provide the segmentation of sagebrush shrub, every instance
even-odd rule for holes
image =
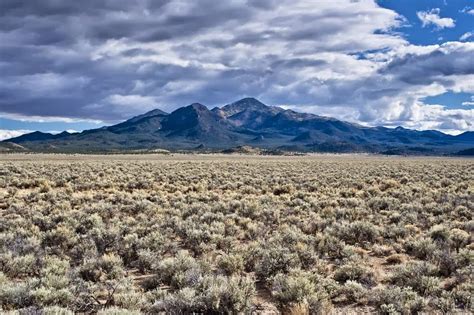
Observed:
[[[353,262],[342,266],[338,268],[334,274],[334,279],[340,283],[344,284],[347,280],[356,281],[367,286],[372,286],[375,282],[373,272],[369,269],[365,267],[361,263],[357,262]]]
[[[405,314],[415,314],[424,310],[426,306],[426,301],[410,288],[388,287],[387,288],[375,290],[371,295],[371,301],[376,307],[381,314],[387,314],[387,315],[396,313]]]

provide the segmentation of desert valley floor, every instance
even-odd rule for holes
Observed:
[[[185,313],[319,314],[360,312],[390,314],[423,312],[430,313],[469,313],[473,311],[474,275],[474,159],[411,158],[353,155],[342,156],[328,155],[294,157],[202,155],[113,155],[108,156],[12,154],[0,156],[0,311],[6,313],[21,310],[28,314],[69,314],[75,312],[108,314]]]

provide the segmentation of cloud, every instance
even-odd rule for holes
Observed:
[[[1,117],[4,118],[24,122],[48,123],[52,123],[56,122],[73,124],[71,123],[86,123],[95,124],[99,125],[104,123],[100,120],[88,119],[83,119],[71,117],[46,116],[41,116],[29,115],[10,113],[4,112],[0,112]]]
[[[471,100],[470,101],[466,101],[461,104],[464,106],[474,106],[474,96],[471,96]]]
[[[471,32],[467,32],[463,34],[460,38],[461,41],[465,41],[469,39],[474,36],[474,34]]]
[[[464,7],[460,12],[472,15],[474,15],[474,9],[468,6],[466,7]]]
[[[374,1],[362,1],[338,0],[333,3],[323,2],[316,4],[310,1],[239,0],[219,3],[209,0],[188,2],[178,1],[106,1],[81,1],[81,5],[48,0],[35,2],[6,0],[0,15],[0,42],[6,43],[0,52],[0,71],[4,74],[0,80],[0,107],[3,112],[27,115],[69,117],[110,121],[125,119],[152,104],[168,110],[197,101],[217,106],[241,96],[264,94],[264,89],[273,89],[286,84],[289,77],[275,71],[301,72],[301,82],[313,72],[325,68],[318,77],[345,76],[344,71],[334,62],[325,64],[321,58],[340,59],[353,59],[347,55],[363,51],[385,49],[403,45],[406,41],[391,30],[403,23],[403,18],[393,11],[379,7]],[[133,94],[148,98],[125,106],[121,103],[132,100]],[[364,72],[367,65],[362,61],[358,67]]]
[[[367,125],[401,125],[422,128],[433,126],[440,128],[456,126],[466,131],[473,126],[467,123],[472,117],[467,108],[453,114],[443,107],[434,109],[423,103],[424,97],[441,94],[447,91],[473,93],[472,45],[468,42],[423,46],[411,45],[395,30],[405,24],[405,19],[394,11],[380,7],[374,0],[353,1],[349,0],[322,1],[296,0],[255,0],[213,1],[144,0],[134,1],[86,0],[79,2],[48,0],[41,1],[3,0],[0,15],[0,40],[3,44],[0,53],[0,112],[10,116],[37,119],[89,120],[112,123],[157,107],[167,111],[195,102],[200,102],[211,106],[222,105],[244,96],[254,96],[269,104],[280,105],[358,122]],[[449,28],[448,18],[439,18],[439,10],[424,12],[436,16]]]
[[[0,141],[16,137],[20,136],[27,133],[34,132],[31,130],[10,130],[0,129]]]
[[[421,20],[423,28],[430,25],[434,25],[439,29],[447,28],[451,28],[455,27],[455,22],[456,21],[451,18],[442,18],[439,16],[440,12],[440,8],[435,8],[429,11],[421,11],[417,12],[417,17]]]
[[[454,93],[474,93],[474,67],[472,61],[472,57],[474,53],[474,43],[465,43],[451,42],[421,49],[414,47],[405,47],[398,50],[394,50],[389,54],[387,62],[378,63],[375,71],[371,71],[341,80],[328,80],[313,89],[314,82],[307,87],[312,87],[304,93],[313,94],[313,100],[318,100],[318,107],[316,112],[324,112],[319,107],[334,107],[351,114],[357,121],[368,125],[403,126],[419,129],[426,129],[453,130],[455,125],[458,130],[472,130],[474,121],[473,110],[458,109],[454,110],[440,105],[427,105],[422,101],[425,97],[438,95],[450,91]],[[279,96],[291,95],[293,89],[289,89]],[[347,69],[351,67],[348,63],[344,65]]]
[[[142,113],[148,111],[157,107],[156,102],[154,97],[148,96],[144,96],[135,94],[127,95],[114,94],[108,96],[103,99],[101,103],[97,104],[92,104],[85,107],[92,111],[111,111],[125,116],[129,116],[138,111]]]

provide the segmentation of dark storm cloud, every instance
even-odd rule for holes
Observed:
[[[454,45],[435,50],[428,54],[423,54],[419,55],[413,54],[409,54],[401,58],[397,58],[392,61],[385,67],[380,70],[380,74],[388,74],[397,76],[402,81],[411,84],[418,84],[422,85],[429,84],[437,78],[443,79],[443,77],[455,75],[467,75],[474,74],[474,55],[472,50],[467,50],[465,45]]]
[[[9,16],[15,16],[22,17],[30,15],[47,17],[59,15],[64,16],[85,14],[86,15],[100,15],[104,12],[121,12],[131,10],[137,8],[148,8],[156,10],[162,7],[171,1],[165,0],[90,0],[72,1],[50,0],[33,1],[25,0],[2,0],[0,15]]]

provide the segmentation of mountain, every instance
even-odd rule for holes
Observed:
[[[474,147],[472,148],[471,148],[459,151],[460,152],[455,153],[455,155],[464,156],[474,156]]]
[[[241,100],[210,110],[206,106],[198,103],[179,108],[170,113],[156,109],[130,119],[115,125],[71,134],[65,132],[55,135],[47,133],[35,132],[3,141],[2,145],[8,152],[18,150],[57,152],[116,152],[136,150],[151,150],[164,149],[172,151],[184,150],[215,151],[232,152],[250,148],[251,152],[276,152],[287,151],[310,152],[365,152],[391,154],[452,154],[474,147],[474,132],[466,132],[456,137],[432,130],[420,131],[403,128],[367,127],[327,117],[266,105],[254,98],[245,98]]]
[[[71,134],[66,131],[64,131],[58,134],[46,133],[38,131],[34,132],[30,133],[19,136],[15,138],[14,137],[15,141],[10,141],[14,139],[7,140],[9,141],[7,142],[13,142],[18,144],[19,143],[35,141],[42,141],[54,139],[59,139],[66,136],[71,135]]]
[[[195,103],[188,106],[180,108],[173,112],[163,120],[161,132],[166,138],[175,142],[180,142],[194,141],[199,146],[207,148],[221,148],[226,147],[228,143],[239,142],[243,137],[233,125],[228,120],[214,112],[209,110],[205,105]]]
[[[20,145],[12,142],[0,142],[0,153],[18,152],[27,151],[27,149]]]
[[[265,122],[280,112],[285,110],[281,108],[273,106],[268,106],[253,98],[245,98],[239,101],[226,105],[221,108],[214,108],[213,111],[223,118],[225,118],[232,124],[236,126],[255,129],[260,127]]]
[[[144,114],[133,117],[125,122],[126,123],[134,123],[141,120],[145,118],[156,116],[165,116],[169,114],[159,109],[154,109]]]
[[[465,132],[456,136],[455,136],[457,140],[463,141],[467,141],[471,142],[474,141],[474,132],[470,131],[466,132]]]
[[[116,133],[126,133],[144,131],[142,132],[147,132],[147,131],[161,128],[161,120],[169,114],[159,109],[155,109],[144,114],[133,117],[126,121],[110,127],[106,128],[109,131]]]

